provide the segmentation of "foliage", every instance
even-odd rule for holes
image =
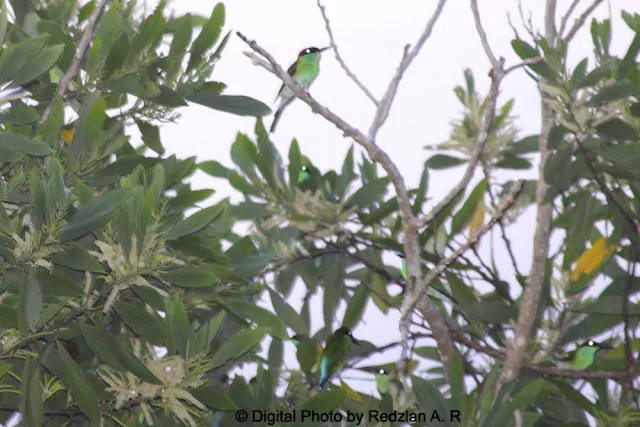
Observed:
[[[24,84],[33,95],[30,101],[13,101],[1,114],[0,145],[0,422],[19,410],[25,426],[48,425],[243,425],[236,411],[392,412],[428,413],[427,426],[435,410],[443,426],[515,425],[514,413],[520,414],[522,426],[586,425],[588,415],[604,425],[632,425],[638,418],[627,388],[618,399],[603,377],[585,377],[597,397],[596,402],[574,390],[575,375],[545,370],[546,357],[596,335],[617,346],[591,368],[589,373],[614,371],[619,384],[633,374],[619,329],[637,330],[640,307],[628,300],[638,292],[633,273],[637,254],[637,174],[640,73],[636,59],[640,44],[640,16],[623,15],[636,35],[623,59],[609,54],[610,24],[592,22],[596,66],[589,70],[587,59],[568,71],[564,44],[551,48],[542,37],[533,46],[520,39],[512,44],[520,58],[544,57],[527,71],[541,86],[558,117],[550,142],[553,151],[541,177],[551,186],[546,199],[556,207],[552,227],[566,238],[548,261],[546,282],[527,370],[496,394],[500,365],[491,347],[508,347],[526,277],[514,264],[515,278],[508,277],[474,251],[457,259],[434,284],[451,294],[468,318],[441,301],[434,301],[455,332],[452,336],[464,350],[452,359],[448,376],[422,324],[417,325],[409,372],[398,372],[395,362],[374,367],[365,360],[383,350],[364,340],[349,350],[346,363],[376,377],[379,392],[369,395],[351,389],[348,378],[319,392],[316,386],[321,345],[340,324],[356,331],[370,302],[384,314],[400,310],[406,282],[387,253],[401,252],[402,229],[397,200],[377,165],[350,148],[339,171],[320,171],[293,140],[285,163],[258,118],[254,135],[238,134],[230,152],[234,166],[165,155],[157,123],[178,120],[176,110],[191,101],[223,112],[259,117],[271,112],[262,102],[247,97],[223,95],[224,83],[209,80],[230,35],[222,36],[226,9],[219,3],[209,17],[167,16],[165,3],[146,16],[132,3],[111,2],[100,19],[81,70],[64,98],[53,96],[58,82],[70,65],[94,2],[79,7],[75,0],[42,2],[40,7],[12,0],[12,20],[4,3],[0,17],[0,81]],[[537,151],[537,134],[519,139],[510,101],[499,109],[490,130],[491,138],[482,160],[485,178],[442,210],[418,236],[426,272],[482,224],[485,213],[492,216],[513,183],[499,180],[497,169],[532,169],[531,155]],[[453,123],[450,141],[437,148],[469,155],[484,105],[468,69],[465,88],[454,89],[465,108],[462,120]],[[186,181],[196,169],[227,181],[245,197],[239,204],[221,200],[188,216],[184,213],[209,197],[213,190],[193,190]],[[469,159],[450,156],[445,150],[426,159],[419,185],[409,191],[414,213],[426,211],[432,171],[464,164]],[[516,220],[534,201],[535,181],[530,181],[500,226]],[[296,348],[300,367],[283,367],[283,354],[292,334],[311,335]],[[323,326],[312,333],[310,296],[322,294]],[[289,300],[296,281],[304,283],[308,296],[298,311]],[[257,365],[257,375],[250,380],[230,372],[249,363]],[[132,147],[127,125],[139,128],[144,146]],[[244,220],[251,223],[248,235],[237,235],[233,227]],[[255,303],[268,293],[274,312]],[[606,283],[600,295],[593,297],[596,280]],[[259,157],[256,143],[266,138],[267,145]],[[628,343],[632,351],[640,350],[637,337]],[[261,354],[267,336],[271,340],[265,358]],[[498,243],[484,238],[493,253]]]

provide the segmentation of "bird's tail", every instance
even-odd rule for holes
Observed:
[[[327,376],[318,384],[319,390],[323,390],[327,383],[329,379],[329,377]]]
[[[0,104],[11,101],[16,100],[32,95],[29,91],[21,87],[7,89],[0,91]]]

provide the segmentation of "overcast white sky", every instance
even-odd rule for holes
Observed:
[[[399,166],[409,187],[417,186],[424,162],[430,155],[422,146],[446,141],[450,130],[449,122],[460,114],[461,106],[453,93],[453,88],[464,83],[462,71],[466,66],[473,70],[477,89],[483,97],[489,85],[489,65],[477,36],[468,0],[449,0],[430,38],[405,75],[389,118],[377,137],[378,143]],[[341,55],[364,84],[380,99],[396,69],[405,44],[416,42],[438,1],[324,0]],[[226,28],[240,31],[269,51],[286,68],[304,47],[328,45],[328,37],[315,0],[226,0]],[[253,135],[255,119],[235,116],[193,105],[182,110],[182,117],[177,124],[164,126],[162,130],[163,142],[169,153],[182,157],[197,156],[199,161],[214,159],[231,167],[229,151],[238,131]],[[292,137],[298,138],[302,151],[322,170],[338,169],[351,143],[333,125],[311,111],[302,101],[296,101],[289,107],[272,139],[285,156]],[[355,126],[367,130],[374,115],[373,105],[345,74],[330,51],[322,58],[320,75],[310,90],[315,98]],[[271,105],[281,83],[275,76],[252,64],[242,53],[248,48],[234,34],[211,78],[228,84],[227,94],[248,95]],[[505,57],[507,66],[519,62],[509,43],[515,37],[507,19],[507,11],[524,39],[526,33],[521,26],[516,1],[479,0],[479,5],[484,26],[494,53]],[[514,109],[522,136],[538,133],[539,125],[539,98],[534,82],[523,72],[514,72],[503,82],[500,105],[510,98],[516,98]],[[364,322],[355,329],[354,336],[381,345],[398,339],[396,312],[386,318],[370,303]],[[620,19],[620,10],[638,11],[638,0],[614,0],[599,7],[594,16],[602,20],[612,14],[612,52],[623,55],[633,34]],[[520,269],[527,272],[530,264],[534,213],[531,209],[508,231],[516,251]],[[461,178],[462,168],[431,174],[429,194],[436,203]],[[193,188],[214,188],[217,192],[212,200],[218,200],[231,195],[234,200],[240,199],[227,184],[199,172],[192,179]],[[569,55],[573,65],[593,51],[588,22],[571,43]],[[208,16],[217,2],[212,0],[180,0],[173,3],[175,10]],[[534,27],[542,29],[543,0],[523,1],[524,14],[532,13]],[[512,269],[499,242],[497,252],[499,265],[508,273]],[[321,301],[318,297],[318,308],[312,320],[314,332],[322,326]],[[298,367],[292,349],[288,347],[285,360],[289,367]],[[373,383],[348,381],[351,385],[363,390],[375,390]],[[297,289],[290,301],[296,308],[301,305],[302,289]],[[558,22],[571,1],[558,0]],[[390,352],[370,363],[393,360],[397,353]],[[532,173],[505,174],[505,179],[516,176],[528,178],[536,176]],[[582,13],[586,5],[581,5],[574,17]],[[349,372],[345,377],[363,376]]]

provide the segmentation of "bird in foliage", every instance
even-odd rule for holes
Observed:
[[[598,351],[603,350],[613,349],[613,347],[607,344],[597,342],[593,340],[588,340],[584,342],[574,350],[562,356],[554,356],[554,363],[559,369],[578,370],[585,370],[591,366],[594,362]]]
[[[361,346],[358,340],[353,337],[350,329],[343,326],[336,330],[328,339],[324,348],[320,361],[320,369],[319,388],[322,390],[333,375],[342,369],[347,353],[352,343]]]
[[[304,49],[300,52],[296,61],[288,68],[287,72],[297,84],[307,91],[319,74],[319,64],[322,52],[330,48],[330,46],[322,48],[312,47]],[[276,97],[280,102],[269,131],[269,134],[274,132],[281,117],[286,107],[291,104],[295,98],[295,93],[283,83]],[[268,134],[262,140],[258,149],[258,157],[263,149]]]

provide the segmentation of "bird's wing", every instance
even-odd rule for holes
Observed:
[[[287,71],[288,74],[293,77],[296,71],[297,67],[297,59],[289,68]],[[277,103],[277,101],[285,87],[284,83],[283,83],[280,88],[277,94],[275,102],[276,101]]]

